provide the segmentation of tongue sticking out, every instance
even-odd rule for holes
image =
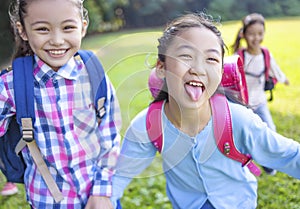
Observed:
[[[196,86],[192,86],[187,84],[186,83],[185,88],[186,91],[193,101],[198,101],[203,92],[202,89],[202,87]]]

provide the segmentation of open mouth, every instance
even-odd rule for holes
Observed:
[[[68,51],[65,49],[61,50],[47,50],[50,55],[55,56],[62,56],[63,55]]]
[[[200,82],[190,81],[185,84],[187,84],[195,87],[199,87],[203,88],[204,87],[203,83]]]
[[[189,81],[185,83],[185,89],[187,93],[193,101],[198,101],[202,94],[205,89],[204,84],[202,82],[196,81]]]

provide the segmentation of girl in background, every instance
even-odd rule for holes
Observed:
[[[266,94],[264,88],[266,79],[265,76],[265,66],[264,55],[262,51],[261,43],[263,42],[265,31],[265,22],[264,18],[261,14],[253,13],[243,18],[242,22],[243,26],[239,31],[234,44],[233,47],[234,52],[237,53],[243,53],[244,68],[246,76],[246,81],[248,90],[249,100],[249,106],[268,126],[268,127],[274,131],[276,131],[276,127],[274,123],[270,112],[267,105],[267,99]],[[269,75],[274,78],[279,82],[289,85],[289,82],[284,73],[283,73],[273,57],[270,53],[270,68]],[[264,169],[268,174],[272,175],[276,175],[276,170],[271,169],[264,167]],[[245,49],[240,48],[240,43],[241,39],[245,39],[247,45]],[[242,50],[241,52],[238,50]]]

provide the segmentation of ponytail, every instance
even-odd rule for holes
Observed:
[[[243,36],[242,37],[243,32],[243,28],[241,28],[238,32],[237,37],[236,35],[236,39],[233,45],[232,44],[233,53],[236,53],[240,47],[240,42]]]

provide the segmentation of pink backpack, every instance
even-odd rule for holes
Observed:
[[[248,104],[248,91],[245,76],[244,68],[242,59],[237,55],[232,55],[234,56],[225,57],[224,62],[224,70],[221,82],[221,87],[222,85],[225,94],[229,100],[238,101],[242,104],[247,106]]]
[[[265,78],[266,80],[264,90],[266,91],[270,91],[270,96],[268,100],[268,101],[272,101],[273,99],[273,94],[272,90],[274,89],[277,82],[277,79],[270,76],[269,77],[269,73],[271,68],[270,60],[271,58],[270,53],[268,49],[264,47],[261,47],[262,52],[264,57],[265,69],[263,73],[265,74]],[[247,49],[243,48],[237,51],[237,53],[240,57],[243,63],[244,63],[245,51]],[[259,75],[254,75],[250,73],[245,72],[245,74],[256,77],[259,77],[263,74]]]
[[[262,173],[252,160],[252,157],[248,154],[244,154],[238,151],[234,144],[232,132],[232,125],[230,112],[227,99],[223,94],[216,94],[210,98],[212,111],[214,131],[217,146],[221,153],[230,158],[239,162],[241,162],[242,166],[247,166],[254,175],[258,176]],[[238,56],[233,56],[232,59],[227,59],[227,61],[224,65],[224,72],[221,84],[224,88],[229,88],[230,92],[235,92],[246,104],[248,100],[247,88],[245,88],[245,80],[243,72],[243,66]],[[162,108],[164,101],[150,103],[146,118],[146,127],[149,138],[158,151],[162,152],[164,143],[163,139],[162,124],[161,117],[162,119]],[[152,73],[149,77],[148,83],[151,94],[155,97],[151,89],[155,89],[157,94],[157,89],[161,88],[163,82]],[[150,86],[154,83],[159,84],[159,86]],[[243,91],[237,94],[235,91]]]

